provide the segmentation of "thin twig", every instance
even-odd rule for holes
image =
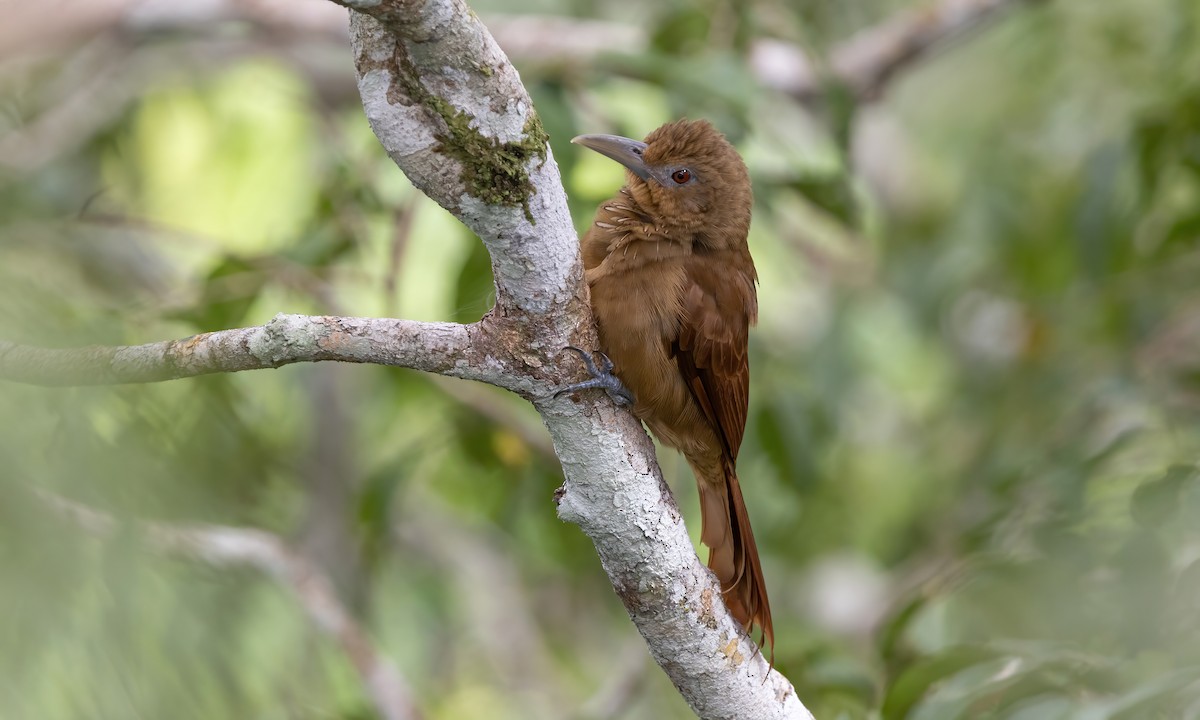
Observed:
[[[580,713],[580,720],[614,720],[628,715],[630,708],[639,697],[644,689],[650,657],[642,643],[632,641],[621,651],[619,660],[613,664],[613,670],[591,698],[584,703]]]
[[[392,241],[389,247],[389,255],[387,271],[384,277],[384,303],[385,313],[389,316],[396,316],[398,278],[402,272],[404,259],[419,206],[417,195],[413,194],[406,198],[394,211]]]
[[[375,648],[367,634],[341,603],[329,578],[306,558],[293,551],[276,535],[262,530],[221,526],[183,526],[151,522],[137,522],[138,527],[157,551],[199,560],[218,567],[249,566],[267,574],[289,590],[317,628],[335,640],[353,666],[380,716],[388,720],[420,720],[421,714],[415,705],[409,685],[391,660]],[[91,534],[107,538],[116,531],[118,523],[111,515],[45,491],[35,490],[36,494],[57,513]]]

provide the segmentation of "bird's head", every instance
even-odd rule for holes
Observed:
[[[653,215],[654,223],[690,233],[705,244],[715,247],[731,247],[739,243],[743,245],[749,228],[752,200],[749,176],[742,159],[724,136],[710,122],[681,120],[658,127],[642,141],[611,135],[583,135],[573,138],[572,142],[592,149],[622,164],[627,170],[627,186],[643,210]]]

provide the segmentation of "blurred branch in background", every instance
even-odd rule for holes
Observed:
[[[470,526],[454,516],[435,496],[423,492],[407,498],[406,507],[412,508],[393,524],[397,542],[402,552],[410,552],[451,577],[454,601],[463,608],[466,624],[463,641],[453,643],[459,653],[473,652],[472,662],[482,661],[492,676],[534,716],[551,716],[566,706],[561,690],[549,683],[556,661],[533,611],[534,603],[521,582],[522,574],[503,535],[490,527]],[[646,656],[644,644],[639,643],[642,656]]]
[[[528,446],[537,452],[542,458],[557,462],[552,442],[543,425],[533,417],[522,414],[516,404],[499,392],[455,379],[438,376],[431,378],[439,390],[465,407],[503,428],[514,433]]]
[[[640,694],[645,691],[649,659],[640,642],[630,642],[622,649],[611,667],[609,676],[604,679],[603,683],[583,705],[578,716],[578,720],[614,720],[625,717]]]
[[[794,45],[770,40],[760,40],[751,47],[750,64],[758,78],[765,86],[786,93],[806,102],[817,100],[829,90],[830,82],[841,84],[860,102],[879,100],[887,84],[893,77],[948,42],[979,26],[1001,12],[1023,2],[1045,2],[1049,0],[935,0],[913,9],[904,10],[880,24],[861,31],[833,48],[828,57],[814,62],[809,55]]]
[[[141,0],[69,0],[58,5],[54,13],[36,12],[19,0],[0,0],[0,13],[11,20],[0,29],[0,80],[46,60],[59,61],[62,52],[64,67],[46,87],[36,88],[38,115],[14,128],[0,126],[0,163],[15,169],[31,170],[75,149],[96,131],[121,114],[130,102],[184,70],[201,73],[228,66],[251,55],[276,54],[291,66],[303,69],[330,101],[353,98],[352,76],[343,62],[347,40],[345,11],[330,3],[312,0],[295,3],[266,0],[232,0],[228,2],[145,2]],[[231,28],[250,32],[225,32]]]
[[[0,11],[8,20],[0,33],[0,76],[5,62],[22,59],[82,43],[57,90],[44,91],[44,109],[35,121],[0,134],[0,163],[29,171],[74,148],[97,127],[107,123],[149,86],[164,79],[180,65],[211,68],[250,53],[278,53],[290,66],[305,69],[328,102],[347,97],[349,75],[332,53],[348,45],[346,10],[324,0],[220,0],[205,3],[164,0],[69,0],[55,13],[63,22],[52,21],[18,0],[0,0]],[[820,99],[834,83],[844,86],[859,101],[877,100],[892,77],[939,47],[1020,2],[1042,2],[1046,0],[937,0],[920,9],[904,11],[834,47],[827,58],[815,58],[795,44],[765,38],[756,40],[749,49],[748,65],[762,85],[808,102]],[[564,67],[589,66],[611,56],[646,52],[651,38],[643,27],[615,22],[536,15],[488,15],[488,25],[502,48],[517,62]],[[183,33],[185,37],[157,49],[145,48],[141,43],[166,33]],[[332,57],[312,52],[324,45]],[[222,30],[231,26],[243,30],[232,35]]]
[[[307,504],[305,518],[296,543],[304,555],[324,571],[345,603],[360,618],[368,608],[369,594],[362,555],[358,550],[355,522],[362,475],[354,452],[358,435],[358,417],[352,410],[357,386],[347,366],[339,363],[322,363],[311,368],[312,379],[306,384],[312,409],[313,425],[307,445],[309,456],[300,468]]]
[[[288,548],[281,538],[262,530],[219,526],[179,526],[163,523],[137,521],[133,526],[156,551],[201,561],[217,567],[248,566],[269,576],[291,592],[298,604],[303,607],[314,627],[328,635],[338,644],[357,672],[367,696],[371,698],[379,716],[385,720],[420,720],[422,716],[415,706],[409,686],[393,662],[379,651],[340,600],[332,580],[310,560]],[[108,538],[122,531],[124,523],[105,513],[45,491],[34,489],[35,493],[61,517],[87,532],[102,538]]]
[[[397,313],[396,309],[398,282],[403,267],[403,263],[411,238],[412,229],[419,205],[417,201],[418,196],[414,195],[395,209],[391,243],[390,242],[387,268],[383,284],[383,303],[388,317],[395,317]]]
[[[344,43],[348,40],[346,29],[346,11],[330,3],[311,0],[210,0],[190,2],[174,2],[167,0],[69,0],[56,4],[55,13],[38,12],[18,0],[2,0],[0,7],[8,21],[0,32],[0,61],[23,55],[45,53],[76,45],[101,33],[116,33],[133,40],[140,33],[201,29],[205,26],[231,22],[244,23],[264,29],[284,38],[291,35],[300,40],[311,40],[322,36]]]

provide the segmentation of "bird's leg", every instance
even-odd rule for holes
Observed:
[[[592,379],[563,387],[554,393],[554,397],[558,397],[566,393],[570,393],[593,388],[603,389],[618,406],[625,407],[631,406],[635,401],[632,392],[622,384],[620,380],[612,371],[614,366],[611,360],[602,352],[598,352],[594,355],[574,346],[568,346],[564,349],[572,350],[579,355]]]

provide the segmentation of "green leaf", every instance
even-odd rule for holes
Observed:
[[[821,175],[811,174],[799,177],[786,184],[798,192],[806,199],[839,220],[849,228],[859,228],[860,216],[859,206],[848,177],[842,173]]]
[[[710,26],[709,14],[696,7],[684,7],[670,13],[663,17],[653,35],[651,41],[653,47],[665,53],[675,55],[695,53],[703,49],[708,37]]]
[[[890,664],[895,664],[904,659],[902,656],[904,652],[902,644],[905,631],[923,608],[927,605],[929,598],[924,595],[918,595],[908,602],[893,616],[886,623],[879,634],[879,651],[881,658]]]
[[[228,254],[207,275],[199,300],[190,308],[174,314],[173,316],[193,323],[199,331],[204,332],[226,329],[240,326],[266,284],[266,276],[252,261]]]
[[[1200,667],[1193,666],[1180,669],[1138,684],[1130,690],[1110,699],[1088,703],[1083,710],[1074,715],[1075,720],[1136,720],[1159,717],[1156,713],[1169,711],[1176,703],[1182,691],[1186,690],[1190,700],[1194,700],[1200,690]]]
[[[971,667],[995,660],[1002,655],[993,649],[975,646],[959,646],[947,650],[937,655],[913,664],[900,675],[887,691],[881,709],[883,720],[900,720],[908,716],[910,710],[934,684]]]
[[[1200,472],[1193,466],[1176,465],[1170,468],[1159,478],[1142,484],[1134,492],[1130,501],[1130,512],[1136,522],[1148,529],[1157,529],[1175,518],[1178,512],[1182,490],[1189,484],[1200,478]]]

